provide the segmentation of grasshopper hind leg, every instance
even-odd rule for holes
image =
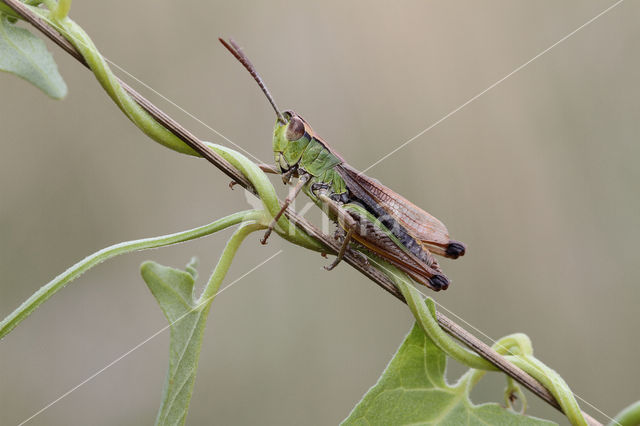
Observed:
[[[333,270],[342,260],[349,247],[354,232],[355,232],[357,225],[356,221],[343,209],[341,205],[331,198],[324,190],[320,190],[316,195],[320,201],[321,201],[338,217],[338,225],[346,229],[346,233],[343,240],[340,248],[335,260],[329,265],[323,268],[327,270]],[[342,235],[337,235],[338,237],[342,237]]]
[[[356,240],[352,238],[350,242],[351,248],[352,248],[351,252],[359,263],[364,266],[369,266],[370,264],[369,259],[366,254],[359,250],[363,249],[366,250],[366,248],[360,244]],[[345,239],[347,233],[342,227],[338,226],[335,231],[334,235],[334,239],[342,245]],[[326,254],[324,257],[327,258]]]
[[[324,267],[325,270],[330,271],[336,267],[342,260],[351,240],[354,230],[355,229],[351,228],[347,231],[338,254],[337,255],[335,260],[329,265]]]

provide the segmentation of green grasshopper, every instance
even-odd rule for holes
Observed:
[[[265,244],[277,221],[297,196],[302,191],[334,221],[340,226],[337,238],[342,239],[342,244],[335,260],[326,269],[331,270],[340,262],[351,243],[355,242],[358,249],[367,251],[387,260],[411,276],[414,280],[437,291],[447,288],[450,282],[431,253],[454,259],[465,254],[466,248],[463,243],[449,239],[448,230],[442,222],[374,179],[368,177],[347,164],[339,154],[316,134],[305,120],[293,111],[280,111],[266,86],[253,65],[235,42],[218,39],[247,70],[258,84],[277,114],[273,137],[273,146],[276,168],[261,164],[263,171],[281,174],[284,183],[288,185],[294,177],[298,179],[296,185],[292,187],[278,214],[274,217],[261,242]]]

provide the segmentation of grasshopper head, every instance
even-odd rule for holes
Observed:
[[[285,173],[297,164],[302,154],[302,150],[310,138],[309,135],[312,131],[306,122],[298,115],[294,111],[288,110],[283,112],[282,116],[283,120],[277,119],[274,127],[273,142],[273,148],[275,160],[281,172]]]

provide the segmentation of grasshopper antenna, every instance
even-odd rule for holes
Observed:
[[[233,39],[229,39],[229,42],[219,37],[219,40],[231,53],[248,71],[257,83],[265,95],[275,111],[279,122],[286,124],[286,121],[277,106],[272,96],[264,82],[256,70],[254,66],[244,53],[240,47],[235,43]]]

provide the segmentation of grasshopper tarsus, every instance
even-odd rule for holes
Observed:
[[[230,189],[233,190],[235,186],[235,185],[239,184],[235,181],[230,181],[229,186]]]
[[[343,257],[336,257],[336,258],[332,263],[328,265],[324,265],[323,268],[328,271],[330,271],[332,270],[341,262],[342,258]]]
[[[266,245],[268,241],[267,241],[272,231],[272,228],[268,228],[263,237],[259,240],[262,245]]]

